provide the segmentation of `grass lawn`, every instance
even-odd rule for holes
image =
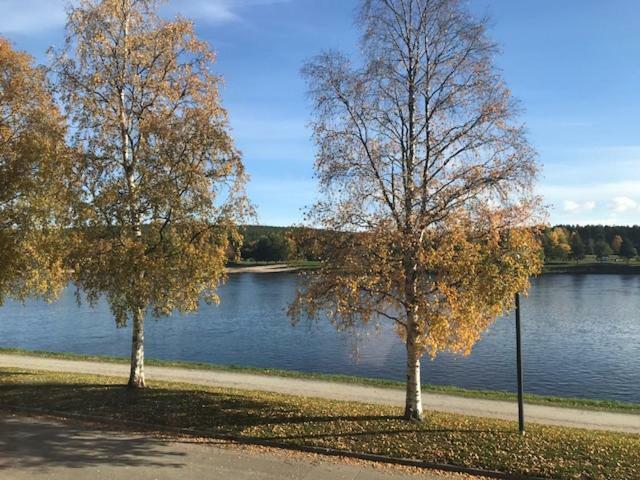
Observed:
[[[297,371],[229,365],[218,365],[192,362],[145,359],[146,365],[190,369],[239,372],[244,373],[334,382],[369,386],[381,388],[404,389],[405,383],[398,381],[341,375],[301,372]],[[531,404],[602,411],[609,411],[634,414],[640,414],[640,404],[619,401],[561,397],[530,394],[525,394],[525,399],[527,403]],[[426,385],[422,387],[424,392],[459,396],[469,398],[477,398],[493,400],[516,401],[517,397],[514,393],[488,390],[473,390],[452,386]],[[15,355],[22,355],[56,359],[79,360],[125,364],[129,363],[129,358],[65,353],[29,351],[20,349],[0,348],[0,353]]]
[[[160,427],[192,429],[211,437],[234,434],[239,440],[260,439],[276,441],[287,446],[312,446],[336,448],[352,452],[385,455],[555,479],[595,479],[638,480],[640,471],[640,436],[547,426],[530,425],[525,436],[521,437],[514,422],[429,412],[423,424],[406,423],[400,419],[401,410],[393,407],[313,399],[278,394],[158,382],[152,382],[151,388],[141,391],[128,391],[117,378],[87,375],[39,372],[2,368],[0,372],[0,405],[29,409],[36,408],[51,412],[100,416],[125,421],[145,422]]]

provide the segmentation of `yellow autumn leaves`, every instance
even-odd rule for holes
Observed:
[[[69,220],[69,156],[64,142],[65,124],[55,105],[44,71],[33,66],[33,59],[26,54],[15,51],[7,40],[0,37],[0,305],[7,295],[21,300],[32,294],[52,300],[68,281],[68,275],[63,261],[66,249],[65,230]]]
[[[200,300],[217,301],[216,291],[225,274],[225,264],[238,240],[235,225],[252,212],[244,192],[245,174],[241,158],[229,133],[226,110],[221,105],[218,90],[219,78],[211,72],[215,56],[207,43],[196,38],[193,24],[183,19],[165,20],[158,15],[159,3],[152,0],[81,1],[69,10],[64,48],[53,52],[51,71],[57,100],[64,106],[65,119],[58,112],[45,73],[32,67],[30,57],[13,51],[3,39],[0,52],[0,124],[2,191],[0,210],[1,241],[0,292],[21,298],[31,293],[53,296],[71,279],[90,303],[106,297],[118,326],[134,320],[133,349],[137,372],[142,373],[145,312],[158,316],[197,310]],[[135,386],[144,386],[142,375]]]

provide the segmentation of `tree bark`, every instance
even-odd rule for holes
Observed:
[[[130,143],[131,119],[127,110],[125,88],[127,83],[126,70],[129,58],[128,43],[130,15],[131,9],[131,0],[123,0],[121,5],[123,17],[122,66],[119,95],[119,102],[122,166],[126,176],[129,198],[129,211],[131,225],[135,240],[140,243],[142,239],[141,219],[138,207],[138,195],[136,181],[136,159]],[[130,374],[128,388],[136,389],[145,387],[144,368],[144,309],[134,306]]]
[[[423,418],[421,387],[420,359],[423,353],[418,346],[417,341],[420,332],[417,323],[419,319],[417,301],[418,294],[417,279],[417,266],[414,260],[417,256],[411,252],[407,252],[404,261],[406,308],[406,339],[407,361],[407,377],[406,388],[405,419],[410,421],[421,422]],[[411,235],[410,226],[407,223],[407,234]],[[418,250],[414,247],[414,252]]]
[[[423,419],[423,413],[421,389],[420,355],[417,350],[414,339],[410,333],[407,339],[407,369],[406,398],[405,411],[404,416],[406,420],[421,422]]]
[[[131,366],[128,387],[136,389],[146,387],[144,372],[144,313],[142,309],[136,309],[133,318],[132,349],[131,356]]]

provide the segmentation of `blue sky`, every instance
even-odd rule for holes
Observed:
[[[469,0],[473,10],[491,15],[490,36],[501,45],[502,54],[497,61],[509,86],[526,111],[522,115],[545,168],[537,188],[550,208],[550,223],[640,224],[640,2],[629,0]],[[353,13],[358,0],[173,0],[164,8],[168,15],[180,12],[195,20],[199,35],[209,41],[218,53],[217,72],[225,78],[223,98],[230,115],[233,132],[251,177],[248,193],[257,207],[261,224],[286,225],[301,222],[303,209],[314,201],[318,192],[313,177],[314,148],[306,125],[310,118],[310,107],[299,71],[305,60],[326,48],[357,52],[358,33],[353,26]],[[62,43],[65,0],[0,0],[0,33],[10,39],[16,47],[29,52],[44,62],[47,47]]]

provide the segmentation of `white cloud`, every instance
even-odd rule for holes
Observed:
[[[184,0],[179,2],[172,2],[168,4],[167,11],[174,13],[179,13],[191,18],[196,21],[202,20],[212,23],[225,23],[240,20],[242,11],[255,6],[261,6],[287,2],[291,0]]]
[[[638,194],[640,190],[640,180],[632,179],[621,181],[604,181],[593,178],[590,182],[570,183],[539,183],[537,193],[543,196],[544,203],[550,207],[550,223],[555,224],[595,224],[599,223],[606,224],[627,225],[640,224],[640,198]]]
[[[640,204],[636,201],[629,197],[625,196],[619,196],[613,198],[609,205],[609,207],[613,212],[618,213],[623,213],[627,212],[640,211]]]
[[[640,180],[610,181],[595,178],[590,182],[586,182],[578,184],[540,182],[538,192],[556,203],[560,199],[571,198],[578,202],[582,202],[594,200],[599,204],[605,205],[614,198],[624,196],[632,198],[640,191]]]
[[[66,19],[65,6],[70,3],[69,0],[0,0],[0,34],[24,34],[42,32],[63,27]],[[179,13],[196,21],[215,23],[226,23],[236,21],[242,18],[242,14],[250,7],[263,6],[287,2],[292,0],[172,0],[161,10],[172,16]]]
[[[577,202],[573,200],[565,200],[563,203],[563,208],[564,212],[570,213],[574,213],[589,212],[596,208],[596,201],[586,201],[582,203]]]

